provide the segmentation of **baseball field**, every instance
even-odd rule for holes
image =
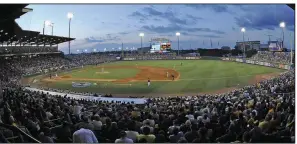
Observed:
[[[111,94],[125,97],[126,96],[146,96],[185,95],[201,93],[221,93],[250,84],[254,84],[258,82],[275,76],[284,71],[283,70],[261,66],[215,60],[151,60],[147,61],[121,61],[103,64],[96,66],[87,66],[69,71],[57,73],[57,77],[54,73],[51,79],[49,76],[36,76],[30,78],[30,83],[35,86],[45,87],[58,89],[69,90],[79,92],[91,92],[103,94]],[[150,86],[148,86],[148,79],[150,79]]]

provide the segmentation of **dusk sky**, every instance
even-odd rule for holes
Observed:
[[[75,15],[71,22],[71,36],[77,40],[71,42],[71,49],[73,53],[80,49],[88,49],[89,52],[95,48],[99,50],[117,48],[121,47],[122,41],[125,47],[140,47],[140,40],[139,33],[144,32],[143,46],[149,46],[149,39],[159,37],[171,39],[173,49],[177,49],[177,39],[174,33],[180,32],[180,49],[199,48],[210,48],[210,38],[214,47],[230,46],[234,48],[236,41],[242,41],[242,34],[240,31],[241,27],[246,27],[245,40],[260,40],[262,44],[266,44],[269,38],[267,35],[272,35],[270,40],[275,40],[282,37],[282,31],[278,24],[282,21],[286,22],[285,39],[285,47],[290,48],[290,41],[294,38],[295,18],[294,11],[289,7],[285,5],[206,5],[199,4],[192,5],[101,5],[97,4],[81,5],[49,5],[30,5],[26,7],[34,9],[17,20],[17,22],[24,30],[30,30],[42,32],[43,24],[44,20],[49,20],[54,23],[54,35],[63,36],[68,37],[68,20],[66,16],[69,11]],[[68,43],[64,43],[59,45],[60,50],[68,53]],[[45,34],[51,34],[51,28],[46,26]]]

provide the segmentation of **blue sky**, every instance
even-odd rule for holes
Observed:
[[[138,36],[140,32],[144,32],[143,45],[149,47],[149,39],[157,37],[169,38],[172,42],[172,49],[177,48],[177,40],[175,33],[180,31],[180,48],[184,49],[201,47],[206,48],[210,47],[210,38],[214,47],[228,46],[233,47],[237,41],[242,41],[242,34],[240,31],[241,27],[246,27],[245,40],[259,40],[263,43],[267,43],[268,39],[268,35],[272,35],[270,39],[275,40],[282,37],[282,31],[279,27],[279,22],[286,21],[285,40],[285,46],[290,47],[290,34],[294,36],[295,20],[295,15],[293,10],[285,5],[201,5],[203,4],[165,5],[97,5],[93,4],[85,5],[70,5],[29,5],[28,8],[32,8],[33,12],[27,13],[17,20],[18,24],[25,30],[42,31],[44,20],[49,20],[54,23],[54,35],[64,36],[68,37],[68,20],[66,16],[69,11],[75,15],[71,22],[71,36],[77,39],[71,43],[71,50],[75,52],[82,49],[87,49],[90,51],[95,48],[99,50],[115,48],[120,48],[123,41],[125,47],[140,47],[140,37]],[[68,47],[68,43],[64,43],[59,45],[60,50],[67,52]],[[51,34],[51,28],[47,27],[45,31],[46,34]]]

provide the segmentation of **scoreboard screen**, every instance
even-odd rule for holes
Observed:
[[[151,47],[151,53],[158,53],[169,52],[171,49],[171,44],[169,39],[163,38],[153,38],[155,39],[151,39],[152,44]]]
[[[269,45],[269,51],[282,51],[283,50],[282,46],[282,42],[271,42]]]

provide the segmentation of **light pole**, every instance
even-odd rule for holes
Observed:
[[[180,33],[178,32],[177,31],[176,35],[178,39],[178,54],[177,54],[179,57],[179,41]]]
[[[141,38],[141,53],[143,53],[142,42],[143,36],[144,38],[144,33],[140,33],[139,35]]]
[[[73,13],[69,12],[67,15],[67,17],[69,20],[69,40],[70,38],[70,29],[71,31],[70,27],[71,21],[73,17]],[[70,39],[68,42],[69,52],[70,55]]]
[[[50,25],[52,23],[48,20],[46,20],[45,22],[44,20],[43,27],[43,36],[45,33],[45,27]],[[45,45],[45,40],[44,42],[44,47]]]
[[[286,25],[285,22],[280,22],[279,26],[280,26],[280,28],[282,28],[282,35],[283,35],[283,38],[282,38],[282,48],[284,48],[284,31],[285,31],[285,27],[286,27]],[[292,51],[292,46],[291,46],[291,52],[290,52],[290,55],[291,55],[291,64],[293,63],[293,51]],[[291,36],[290,36],[291,37]],[[291,42],[290,42],[291,43]],[[292,45],[292,44],[291,44]]]
[[[285,26],[286,28],[285,22],[281,22],[279,25],[282,30],[282,37],[283,35],[282,42],[282,49],[284,46],[284,32]]]
[[[52,30],[52,37],[53,35],[54,23],[52,23],[48,26],[51,26]]]
[[[245,45],[244,34],[246,30],[244,29],[246,28],[242,28],[241,31],[243,34],[243,48],[244,58],[246,56],[245,51]]]

